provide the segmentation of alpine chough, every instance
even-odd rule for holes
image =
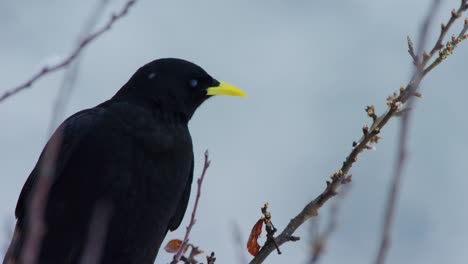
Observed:
[[[4,260],[8,264],[22,264],[22,255],[26,254],[25,241],[30,235],[30,226],[37,219],[30,219],[32,199],[39,199],[33,195],[40,175],[53,178],[45,203],[44,216],[44,229],[35,264],[67,264],[82,263],[86,246],[89,242],[91,221],[97,210],[104,210],[110,213],[101,226],[105,229],[100,252],[97,253],[98,263],[113,264],[153,264],[166,233],[178,227],[185,213],[190,195],[194,164],[192,141],[187,124],[195,111],[205,100],[214,95],[247,96],[243,91],[230,84],[216,80],[200,67],[190,62],[179,59],[168,58],[153,61],[140,68],[112,98],[92,108],[78,112],[64,121],[50,138],[21,191],[15,213],[17,220],[14,236]],[[48,153],[55,144],[59,144],[53,170],[41,171],[41,164],[48,162]]]

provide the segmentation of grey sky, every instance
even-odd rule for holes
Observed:
[[[194,176],[199,176],[205,148],[210,149],[212,164],[207,175],[196,225],[191,235],[192,242],[209,251],[215,251],[219,263],[237,263],[239,258],[233,235],[235,223],[239,226],[244,240],[260,215],[260,206],[269,201],[274,223],[280,230],[309,201],[323,190],[328,176],[339,166],[351,149],[351,142],[359,138],[362,125],[370,122],[364,111],[366,104],[375,104],[378,114],[385,110],[385,98],[408,80],[411,67],[406,45],[406,35],[415,36],[431,0],[339,1],[245,1],[157,1],[141,0],[129,15],[85,51],[79,80],[63,118],[83,108],[92,107],[113,95],[138,67],[151,60],[162,57],[180,57],[196,62],[217,78],[237,85],[250,93],[247,99],[226,97],[214,98],[200,108],[190,123],[197,163]],[[405,172],[388,263],[464,263],[468,257],[468,229],[466,153],[468,126],[466,115],[468,43],[462,43],[450,57],[423,81],[423,100],[418,100],[411,127],[410,162]],[[45,1],[17,0],[0,2],[0,93],[25,80],[49,58],[68,54],[84,20],[94,5],[94,1]],[[354,180],[351,189],[341,207],[338,230],[333,234],[323,258],[324,263],[371,263],[376,253],[386,196],[394,162],[398,120],[392,120],[382,133],[383,139],[375,151],[364,153],[352,170]],[[20,190],[48,137],[48,125],[53,102],[62,77],[62,71],[42,79],[30,89],[0,104],[0,122],[2,129],[0,140],[0,221],[11,221]],[[308,255],[308,224],[296,232],[303,240],[282,247],[283,255],[272,254],[267,263],[304,263]],[[429,40],[433,43],[440,23],[449,17],[450,9],[458,6],[459,0],[445,0],[442,5]],[[182,238],[188,220],[186,216],[181,228],[167,238]],[[167,263],[171,256],[161,251],[156,263]],[[106,12],[119,9],[124,1],[114,0]],[[329,206],[325,206],[320,213],[326,217]],[[453,29],[460,30],[460,23]]]

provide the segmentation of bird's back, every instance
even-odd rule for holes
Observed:
[[[56,165],[56,174],[48,196],[45,213],[46,232],[43,237],[38,263],[79,263],[82,259],[87,244],[99,238],[90,233],[92,220],[94,225],[101,227],[103,233],[102,250],[96,257],[101,259],[100,263],[153,263],[160,245],[168,229],[175,229],[180,223],[188,201],[193,170],[193,158],[191,138],[186,125],[132,104],[107,102],[97,107],[80,112],[66,120],[52,137],[45,149],[61,138],[62,142]],[[36,166],[27,180],[19,199],[16,212],[18,219],[17,228],[21,236],[15,248],[10,248],[9,254],[17,258],[24,253],[24,240],[28,234],[27,213],[42,162],[47,151],[44,150]]]

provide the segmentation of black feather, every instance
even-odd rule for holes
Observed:
[[[44,213],[46,230],[42,241],[37,264],[58,264],[79,263],[82,256],[92,215],[98,204],[106,204],[110,212],[100,263],[116,264],[121,263],[153,263],[167,231],[176,229],[180,224],[185,213],[190,195],[194,163],[191,137],[187,125],[197,107],[207,98],[206,89],[214,79],[198,66],[186,61],[174,59],[161,59],[148,64],[139,69],[113,98],[93,108],[78,112],[64,121],[52,136],[27,180],[20,195],[15,213],[18,220],[15,233],[17,239],[12,242],[4,263],[14,259],[19,264],[29,228],[28,211],[43,161],[47,158],[47,150],[57,139],[62,141],[57,157],[55,172],[51,186]],[[199,80],[200,87],[194,88],[189,84],[193,78]]]

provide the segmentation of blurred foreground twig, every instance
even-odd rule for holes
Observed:
[[[190,235],[190,233],[196,221],[195,217],[198,207],[199,200],[201,195],[201,191],[202,185],[206,172],[210,165],[211,160],[210,162],[208,151],[207,149],[204,154],[204,164],[202,172],[200,178],[197,179],[197,192],[196,197],[189,224],[187,227],[186,233],[183,241],[178,251],[174,256],[172,261],[171,264],[177,264],[181,259],[188,246],[189,239]]]

